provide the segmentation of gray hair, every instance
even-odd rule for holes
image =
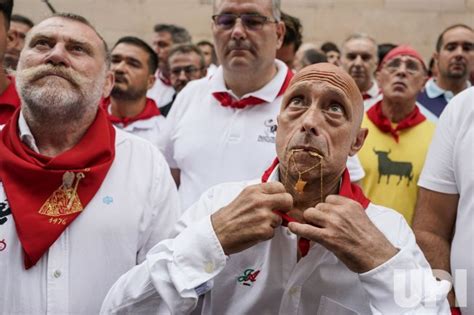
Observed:
[[[186,54],[191,53],[195,53],[199,56],[201,68],[205,69],[205,61],[202,52],[199,47],[193,44],[180,44],[172,46],[172,47],[168,55],[168,63],[172,56],[178,53]]]
[[[192,41],[191,35],[189,33],[185,28],[172,24],[156,24],[154,27],[154,32],[158,33],[161,32],[166,32],[170,34],[172,39],[173,43],[176,44],[188,43]]]
[[[280,21],[281,19],[281,0],[271,0],[272,6],[272,14],[274,18],[276,21]],[[213,8],[214,12],[216,11],[217,3],[221,1],[222,0],[213,0]]]
[[[342,45],[342,48],[348,42],[355,39],[364,39],[369,41],[373,43],[375,48],[377,48],[377,43],[374,38],[369,35],[365,33],[353,33],[345,39]]]

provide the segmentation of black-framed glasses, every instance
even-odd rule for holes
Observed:
[[[187,76],[189,76],[193,75],[197,72],[201,70],[202,70],[202,68],[198,68],[194,66],[187,66],[183,67],[174,67],[170,69],[171,74],[175,76],[179,76],[180,75],[183,70],[185,74]]]
[[[250,14],[246,13],[242,14],[234,14],[227,13],[223,14],[212,15],[212,18],[216,26],[224,30],[232,29],[235,25],[238,18],[240,18],[242,24],[246,29],[251,30],[261,30],[266,23],[277,23],[277,21],[261,15],[257,14]]]

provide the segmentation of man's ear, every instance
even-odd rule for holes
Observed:
[[[154,85],[156,78],[154,74],[150,74],[148,77],[147,84],[147,90],[149,89]]]
[[[366,128],[360,128],[351,146],[351,149],[349,153],[350,156],[354,156],[362,147],[368,134],[368,129]]]
[[[277,40],[277,45],[276,50],[280,49],[282,47],[285,33],[286,29],[284,22],[281,21],[276,24]]]
[[[110,70],[108,70],[106,74],[106,77],[104,86],[102,94],[103,98],[110,96],[110,93],[113,87],[115,82],[115,78],[113,72]]]

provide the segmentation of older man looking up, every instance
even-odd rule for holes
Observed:
[[[147,251],[157,242],[171,236],[171,227],[179,214],[177,194],[166,164],[159,152],[152,144],[114,128],[108,121],[105,113],[99,109],[99,100],[112,89],[113,77],[109,69],[108,49],[102,38],[85,18],[72,14],[59,14],[41,22],[30,31],[18,63],[17,86],[23,103],[3,129],[0,138],[0,269],[9,271],[0,274],[0,314],[96,314],[107,290],[121,274],[143,260]]]
[[[420,175],[435,127],[434,123],[426,119],[416,104],[416,98],[427,80],[426,67],[420,54],[410,46],[399,46],[389,52],[382,61],[381,68],[377,74],[377,78],[382,91],[382,99],[373,105],[366,113],[362,126],[369,129],[369,134],[364,146],[359,153],[359,157],[366,174],[362,182],[365,192],[370,199],[377,203],[396,210],[403,214],[408,223],[412,222],[418,188],[416,184]]]
[[[274,157],[274,145],[277,126],[276,119],[283,95],[293,74],[284,63],[275,58],[277,49],[283,44],[284,24],[280,20],[280,0],[222,0],[214,2],[214,14],[212,18],[212,30],[217,52],[221,65],[211,79],[203,79],[190,82],[179,94],[167,118],[169,122],[163,137],[163,151],[179,186],[179,192],[184,209],[188,207],[208,188],[221,182],[250,179],[257,173],[262,172]],[[354,174],[356,181],[364,175]],[[359,170],[361,166],[357,164],[353,169]]]
[[[202,314],[404,314],[435,314],[449,311],[446,295],[449,290],[449,282],[435,280],[428,264],[416,243],[412,232],[401,215],[390,209],[372,204],[356,185],[351,184],[346,165],[347,156],[356,154],[363,144],[368,130],[360,128],[363,112],[363,103],[357,86],[350,76],[337,66],[325,63],[309,66],[296,74],[285,94],[278,119],[279,125],[276,142],[277,159],[259,180],[222,184],[209,189],[199,201],[186,211],[177,226],[182,231],[174,240],[167,240],[154,247],[147,256],[147,261],[128,272],[112,288],[105,300],[102,311],[116,313],[139,311],[187,314],[195,307],[199,295],[203,295]],[[417,298],[406,301],[405,285],[411,288],[410,296]]]

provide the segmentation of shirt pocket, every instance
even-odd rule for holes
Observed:
[[[360,315],[359,313],[325,296],[321,296],[320,303],[317,313],[317,315]]]

